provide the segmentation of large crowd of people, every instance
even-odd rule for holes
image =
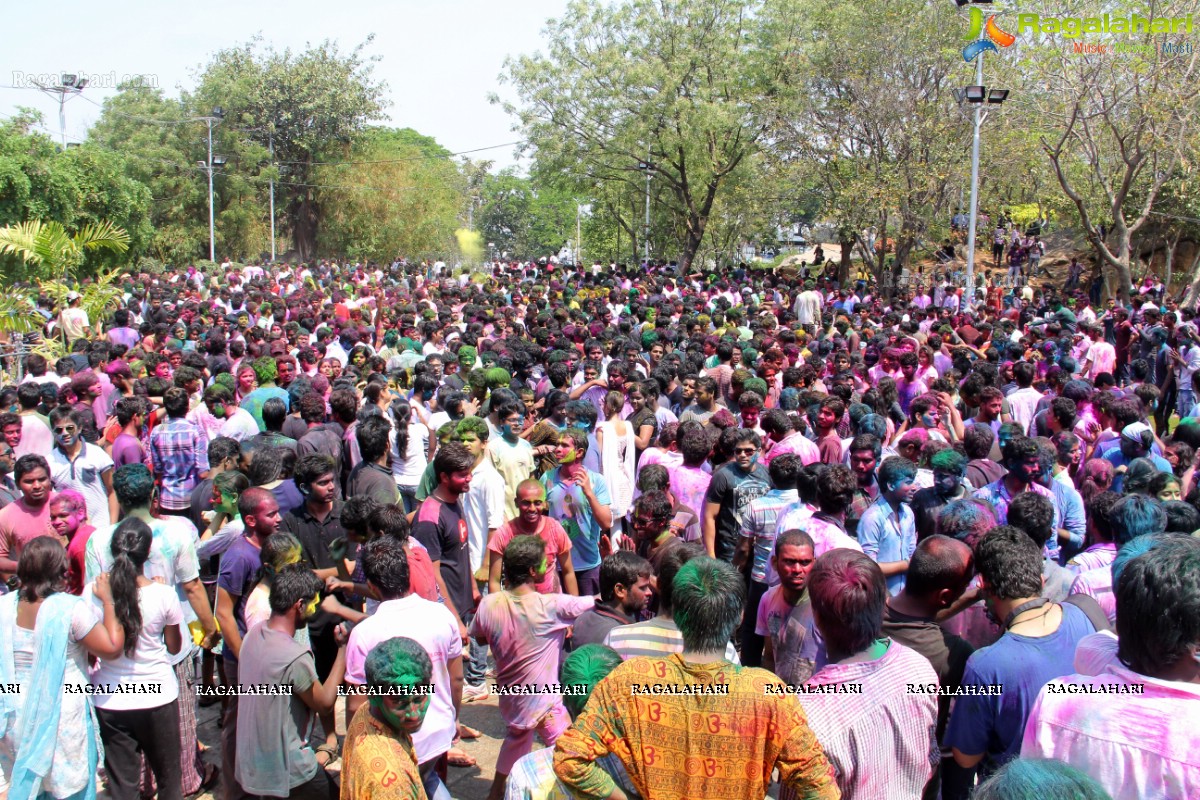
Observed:
[[[568,266],[547,262],[491,263],[473,274],[436,264],[287,264],[126,276],[119,305],[89,316],[79,292],[37,301],[46,323],[6,365],[11,381],[0,394],[0,798],[93,798],[101,785],[116,800],[185,798],[450,798],[449,770],[476,768],[491,782],[490,798],[833,798],[958,800],[1200,798],[1200,484],[1198,480],[1200,340],[1194,311],[1145,286],[1127,305],[1082,294],[1074,267],[1066,285],[1037,287],[1038,257],[1001,264],[1003,248],[1027,249],[997,233],[996,263],[1016,280],[987,282],[977,299],[939,279],[889,295],[862,281],[838,283],[831,263],[785,273],[744,268],[690,275],[671,264]],[[475,763],[460,709],[496,694],[503,740],[496,763]],[[220,742],[198,738],[197,708],[221,704]]]

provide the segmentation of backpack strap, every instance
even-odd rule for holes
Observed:
[[[1077,593],[1066,598],[1063,602],[1073,605],[1085,613],[1097,632],[1104,631],[1111,631],[1112,627],[1108,620],[1107,616],[1095,598],[1085,594]]]

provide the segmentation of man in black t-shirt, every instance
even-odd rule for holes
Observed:
[[[437,486],[418,508],[411,533],[426,549],[434,567],[438,586],[447,607],[460,621],[460,632],[465,645],[468,641],[466,626],[478,602],[479,592],[470,567],[467,525],[458,499],[469,490],[474,458],[466,447],[455,442],[440,447],[433,463]]]
[[[336,464],[330,456],[314,452],[301,458],[297,464],[294,475],[295,486],[304,498],[303,504],[284,515],[280,529],[293,535],[300,541],[302,559],[322,580],[338,576],[338,561],[330,551],[330,544],[346,536],[340,520],[342,502],[336,498],[337,491]],[[319,608],[309,623],[310,639],[315,657],[318,675],[324,680],[332,668],[337,655],[337,645],[332,631],[341,619]]]
[[[722,466],[714,473],[706,494],[704,516],[702,525],[703,541],[710,554],[731,564],[740,534],[742,515],[747,511],[751,501],[766,494],[772,487],[767,469],[756,462],[762,442],[756,432],[740,428],[734,430],[734,460]]]

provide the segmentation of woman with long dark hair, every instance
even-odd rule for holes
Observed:
[[[88,684],[86,658],[88,653],[105,659],[121,655],[125,635],[118,619],[107,573],[100,575],[93,584],[93,595],[103,614],[99,623],[92,605],[67,592],[68,555],[56,537],[38,536],[25,545],[18,562],[20,589],[0,598],[0,684],[20,686],[18,692],[0,692],[0,793],[12,799],[95,797],[95,777],[102,748],[91,697],[83,688]],[[69,684],[80,691],[64,691]]]
[[[436,438],[432,436],[428,426],[414,419],[411,403],[400,398],[392,403],[392,472],[402,499],[405,512],[412,513],[418,505],[416,495],[418,486],[436,446]]]
[[[178,693],[180,688],[169,657],[182,649],[183,612],[174,587],[152,581],[144,575],[144,566],[150,555],[152,536],[149,526],[139,518],[131,517],[118,524],[111,541],[113,563],[109,578],[113,605],[123,633],[123,648],[117,656],[102,657],[92,679],[97,718],[105,747],[104,758],[111,796],[116,800],[139,800],[142,753],[152,770],[160,800],[182,800]],[[95,594],[94,584],[85,591],[85,599]]]

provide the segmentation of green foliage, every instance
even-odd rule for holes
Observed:
[[[28,296],[10,294],[0,296],[0,331],[7,334],[16,333],[27,333],[41,328],[45,321]]]
[[[30,221],[0,228],[0,254],[16,255],[24,264],[23,279],[44,281],[53,277],[77,274],[89,252],[100,250],[123,253],[128,249],[130,238],[124,230],[106,221],[87,224],[72,236],[59,221]]]
[[[517,176],[514,170],[508,169],[486,177],[481,187],[481,204],[476,220],[485,240],[493,245],[497,253],[507,253],[511,258],[534,259],[556,255],[568,240],[573,240],[575,233],[576,203],[571,194],[552,185],[538,184],[532,179]]]
[[[376,58],[364,55],[371,38],[344,54],[329,40],[301,52],[279,51],[257,38],[246,44],[217,52],[203,70],[196,93],[184,97],[185,106],[204,114],[216,107],[224,108],[225,119],[214,131],[225,151],[243,149],[246,161],[240,167],[248,172],[256,164],[257,184],[264,187],[271,167],[267,146],[274,145],[274,162],[283,174],[276,179],[276,207],[302,258],[315,256],[323,213],[320,162],[342,160],[352,155],[355,137],[363,132],[369,123],[383,116],[385,84],[375,82],[371,74]]]
[[[320,241],[321,251],[330,255],[389,262],[402,256],[410,258],[446,257],[455,251],[454,236],[465,195],[465,181],[448,152],[433,140],[410,129],[369,128],[359,136],[350,152],[350,164],[318,167],[314,172],[315,182],[328,187],[317,191],[316,202],[324,211]]]
[[[758,24],[767,0],[745,3],[734,0],[630,0],[611,7],[594,0],[574,0],[561,20],[549,22],[544,38],[548,55],[522,56],[507,63],[506,79],[516,87],[522,106],[513,109],[542,171],[560,176],[559,184],[576,194],[591,195],[599,183],[617,182],[641,190],[643,179],[638,162],[649,161],[657,171],[655,181],[665,189],[659,197],[679,238],[682,263],[689,264],[701,247],[716,197],[757,147],[777,112],[786,65],[793,54],[800,31],[793,26]]]
[[[87,147],[125,154],[125,176],[145,187],[154,200],[148,212],[152,231],[144,247],[135,248],[134,253],[149,255],[167,264],[184,264],[207,250],[208,238],[207,213],[207,183],[204,171],[196,166],[207,159],[207,140],[205,123],[189,119],[192,115],[180,100],[167,98],[160,89],[147,87],[138,82],[120,86],[118,93],[106,99],[100,118],[89,132]],[[224,195],[217,193],[218,211],[223,207]]]
[[[63,228],[96,234],[108,223],[126,233],[125,247],[104,249],[88,246],[89,253],[85,261],[81,253],[61,254],[70,264],[46,263],[45,253],[37,253],[29,260],[10,247],[0,251],[0,273],[9,277],[22,279],[39,277],[41,269],[78,268],[94,269],[124,263],[126,249],[138,252],[153,235],[149,214],[151,196],[146,187],[125,174],[125,159],[118,154],[86,146],[60,151],[48,137],[35,131],[41,120],[37,114],[27,113],[0,125],[0,225],[13,225],[34,221],[56,224]]]

